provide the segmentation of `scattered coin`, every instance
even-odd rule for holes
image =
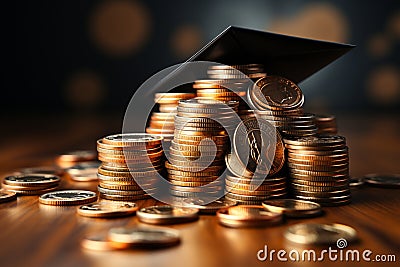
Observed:
[[[64,174],[64,170],[58,167],[54,166],[40,166],[38,167],[32,167],[20,169],[15,172],[15,175],[28,174],[41,174],[50,175],[61,176]]]
[[[334,244],[340,239],[345,239],[346,242],[351,242],[356,240],[357,236],[356,230],[349,226],[341,224],[330,224],[308,223],[303,223],[290,226],[285,232],[284,237],[288,240],[294,243],[303,244]]]
[[[364,177],[360,177],[356,178],[350,178],[349,183],[349,185],[351,189],[358,188],[364,185],[365,184],[364,179]]]
[[[282,213],[279,213],[267,211],[261,206],[257,205],[240,205],[227,208],[221,209],[217,212],[217,216],[219,223],[225,226],[230,227],[262,227],[274,225],[281,223],[282,219]]]
[[[113,242],[109,241],[107,235],[108,234],[97,233],[95,234],[88,235],[83,238],[81,242],[81,246],[85,249],[99,251],[110,251],[118,249],[117,246],[113,246]],[[120,245],[120,249],[124,248],[122,247],[124,246]]]
[[[129,202],[131,203],[126,202],[120,203],[122,202],[107,202],[103,201],[101,202],[97,202],[84,205],[77,208],[77,214],[88,217],[117,217],[133,215],[138,209],[137,203]]]
[[[72,166],[78,163],[83,162],[92,161],[96,160],[97,156],[96,152],[95,151],[81,150],[77,150],[79,151],[74,151],[68,152],[58,156],[56,159],[56,164],[62,168],[67,168]]]
[[[369,174],[364,176],[364,181],[370,185],[381,187],[394,188],[400,188],[400,175],[396,174]]]
[[[263,207],[268,210],[274,212],[282,212],[288,217],[309,217],[313,216],[320,215],[322,211],[321,206],[317,203],[309,201],[300,200],[292,199],[275,199],[273,200],[267,200],[262,203]]]
[[[180,243],[180,236],[178,231],[172,229],[164,228],[140,228],[136,227],[130,228],[124,228],[114,228],[110,229],[108,234],[108,238],[112,243],[112,247],[119,247],[124,248],[131,247],[152,248],[173,246]]]
[[[0,203],[3,203],[15,200],[17,199],[17,196],[15,192],[10,192],[2,190],[0,190]]]
[[[58,186],[60,182],[60,177],[55,175],[35,174],[22,174],[16,175],[9,176],[4,179],[2,184],[2,188],[6,189],[7,191],[11,191],[16,193],[20,195],[37,195],[45,193],[51,191],[55,190]]]
[[[145,223],[154,224],[173,224],[194,221],[198,219],[198,214],[199,210],[194,208],[181,207],[165,206],[150,206],[152,207],[143,208],[137,211],[137,216],[140,221]]]
[[[80,205],[96,201],[97,197],[96,193],[91,191],[79,190],[65,190],[61,191],[57,191],[49,193],[44,194],[39,197],[39,202],[43,204],[50,205],[59,206],[76,205]]]
[[[205,214],[214,214],[220,209],[235,206],[238,202],[230,200],[223,198],[218,200],[212,201],[206,199],[196,198],[182,198],[180,199],[176,198],[174,203],[178,206],[182,206],[192,208],[198,209],[200,213]]]

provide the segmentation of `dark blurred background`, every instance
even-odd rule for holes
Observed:
[[[142,82],[158,71],[168,66],[184,61],[228,26],[233,25],[324,40],[356,44],[357,48],[302,83],[301,87],[306,95],[306,107],[314,111],[331,113],[340,112],[364,112],[397,113],[400,109],[400,1],[349,1],[345,0],[327,1],[290,1],[256,0],[251,1],[229,0],[214,1],[208,0],[194,1],[94,0],[70,0],[66,1],[26,1],[17,3],[15,17],[7,23],[15,25],[15,75],[9,76],[0,101],[0,108],[3,112],[23,115],[28,113],[55,114],[112,113],[121,119],[132,95]]]
[[[120,132],[125,110],[136,89],[150,76],[164,68],[184,61],[228,26],[233,25],[324,40],[351,43],[358,47],[300,84],[305,96],[305,110],[311,112],[337,115],[340,134],[345,136],[350,149],[351,175],[360,175],[370,172],[400,172],[398,161],[400,154],[400,3],[396,0],[365,1],[359,0],[311,1],[289,0],[249,0],[156,1],[152,0],[55,0],[49,1],[13,1],[14,9],[4,7],[2,16],[3,36],[10,30],[15,42],[11,44],[12,49],[3,51],[3,56],[12,58],[10,65],[2,64],[13,73],[4,75],[0,100],[0,172],[22,167],[39,165],[50,161],[57,154],[76,149],[95,149],[97,139],[108,134]],[[4,37],[3,42],[9,44],[9,39]]]

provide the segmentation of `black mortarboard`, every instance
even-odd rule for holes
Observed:
[[[260,63],[265,65],[265,69],[268,74],[280,75],[298,83],[315,73],[347,52],[356,46],[352,45],[322,41],[290,36],[232,26],[230,26],[221,33],[199,51],[191,57],[188,61],[211,61],[229,65],[247,64]]]

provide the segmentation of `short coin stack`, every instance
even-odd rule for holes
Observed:
[[[148,134],[130,133],[118,134],[105,137],[97,141],[97,147],[99,159],[102,163],[98,170],[99,186],[100,197],[111,200],[129,201],[148,198],[152,191],[156,190],[158,173],[162,172],[164,164],[164,156],[161,144],[162,137]]]
[[[153,112],[150,121],[149,126],[146,130],[147,133],[152,134],[171,136],[174,132],[174,117],[176,114],[179,100],[188,99],[194,98],[196,95],[192,93],[156,93],[154,100],[159,106],[159,112]]]
[[[238,106],[238,102],[222,102],[208,99],[198,98],[187,100],[181,100],[179,103],[177,116],[175,118],[175,129],[174,138],[171,144],[170,151],[169,160],[166,164],[169,179],[172,184],[171,189],[171,194],[176,197],[220,196],[223,191],[223,181],[215,181],[224,170],[225,166],[224,157],[226,152],[229,147],[229,139],[228,132],[234,130],[238,120],[236,113]]]
[[[60,182],[60,177],[55,175],[35,174],[23,174],[17,175],[9,176],[4,179],[2,184],[2,188],[8,191],[14,192],[20,195],[39,195],[43,194],[47,192],[54,191],[58,186]]]
[[[316,125],[318,129],[317,133],[320,134],[329,134],[336,135],[338,131],[336,120],[336,117],[332,115],[316,115],[314,119]]]
[[[195,82],[193,86],[197,91],[197,95],[200,97],[206,97],[221,100],[230,100],[239,101],[239,115],[242,110],[248,110],[248,105],[240,98],[246,96],[250,78],[254,80],[266,76],[263,64],[247,64],[245,65],[234,65],[230,66],[220,65],[210,66],[207,72],[208,76],[211,80],[200,80]]]
[[[280,135],[272,125],[263,119],[249,118],[238,125],[233,136],[233,153],[226,155],[226,164],[229,172],[226,176],[225,185],[227,199],[236,201],[240,204],[258,204],[267,199],[284,196],[286,193],[286,178],[280,172],[285,162],[284,155],[284,147]]]
[[[348,149],[345,138],[340,136],[321,136],[317,137],[287,138],[283,140],[287,149],[288,172],[289,170],[291,192],[296,199],[308,200],[316,202],[324,206],[333,206],[347,204],[351,201],[349,185],[349,162]]]

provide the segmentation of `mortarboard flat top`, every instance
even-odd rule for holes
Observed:
[[[199,51],[191,57],[188,61],[211,61],[229,65],[261,63],[265,65],[267,73],[283,76],[297,83],[302,81],[332,62],[356,46],[351,45],[290,36],[232,26],[230,26],[221,33]]]

